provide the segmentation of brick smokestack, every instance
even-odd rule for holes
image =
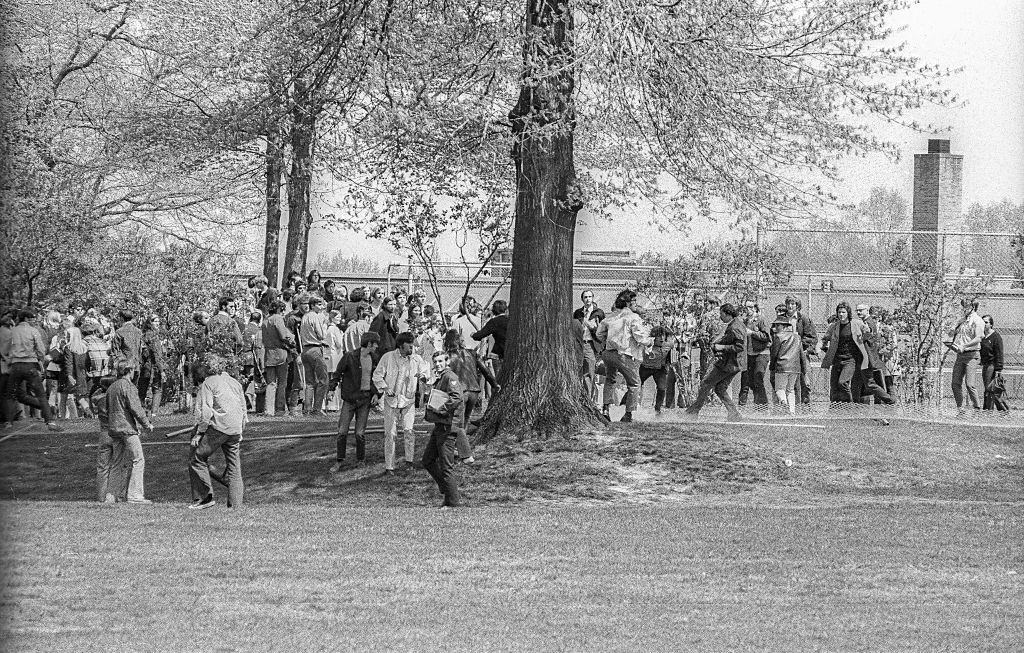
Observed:
[[[950,154],[950,141],[945,139],[929,139],[928,144],[928,154],[915,154],[913,205],[913,231],[933,232],[947,230],[959,221],[962,207],[962,181],[963,155]],[[938,236],[927,234],[914,234],[912,241],[912,253],[916,261],[938,261],[942,253]]]

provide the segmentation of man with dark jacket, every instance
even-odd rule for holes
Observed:
[[[508,303],[503,300],[497,300],[492,303],[493,317],[479,330],[473,333],[471,337],[476,340],[481,341],[491,335],[494,339],[494,346],[492,351],[497,357],[499,362],[504,359],[509,318],[507,311]],[[501,366],[497,366],[495,374],[499,373]]]
[[[120,461],[125,452],[131,454],[125,500],[129,503],[148,504],[153,502],[144,496],[144,479],[145,461],[140,438],[140,425],[152,433],[153,427],[147,416],[140,400],[138,390],[130,379],[136,369],[129,360],[122,359],[118,361],[115,368],[117,379],[108,389],[105,398],[105,409],[110,437],[114,443],[112,459]]]
[[[729,388],[736,375],[747,369],[746,328],[736,309],[732,304],[727,303],[720,306],[720,321],[727,324],[723,334],[709,344],[709,350],[715,354],[715,360],[707,374],[701,381],[695,401],[685,412],[689,415],[697,416],[712,390],[720,398],[727,410],[727,421],[733,422],[741,421],[742,417],[730,395]]]
[[[737,403],[741,406],[746,405],[749,392],[753,389],[754,405],[767,405],[768,401],[766,385],[766,374],[770,361],[771,327],[763,316],[757,303],[751,300],[747,300],[744,307],[744,322],[747,335],[748,361],[748,367],[741,375],[741,387]]]
[[[339,471],[344,463],[346,457],[348,434],[353,417],[355,418],[356,461],[358,466],[365,463],[365,433],[370,407],[377,391],[372,381],[372,374],[380,359],[379,350],[379,335],[373,332],[366,332],[361,336],[360,347],[347,352],[342,356],[332,378],[330,390],[340,387],[340,393],[343,403],[339,414],[336,460],[336,464],[331,471]]]
[[[282,300],[274,300],[269,307],[269,314],[262,324],[262,341],[264,349],[264,374],[266,383],[265,398],[265,415],[272,416],[276,414],[287,415],[287,394],[289,353],[296,350],[295,336],[290,332],[285,323],[282,314],[286,308]]]
[[[456,373],[448,368],[448,355],[443,351],[438,351],[433,354],[432,362],[437,378],[433,385],[425,412],[425,420],[435,425],[422,457],[422,465],[433,477],[444,497],[441,508],[461,506],[455,467],[456,440],[461,426],[459,417],[462,413],[462,389]]]
[[[375,316],[370,325],[370,331],[378,334],[380,338],[380,344],[379,351],[381,356],[395,349],[396,347],[396,339],[398,335],[398,320],[396,315],[397,305],[396,300],[392,297],[386,297],[382,302],[380,312]]]
[[[115,332],[111,342],[110,356],[113,364],[120,360],[127,360],[133,367],[135,374],[133,378],[137,377],[141,367],[143,334],[141,330],[135,323],[135,314],[129,310],[121,310],[118,315],[121,325]]]
[[[363,288],[359,287],[354,287],[349,295],[348,300],[339,309],[342,315],[342,325],[344,329],[351,323],[359,320],[359,308],[364,306],[369,309],[370,305],[365,296]]]
[[[806,356],[816,354],[819,338],[812,320],[802,313],[802,303],[793,296],[786,296],[785,301],[787,315],[802,343],[803,350]],[[800,402],[809,406],[811,402],[811,393],[810,388],[806,381],[806,375],[801,375],[798,385]]]
[[[597,364],[604,346],[596,335],[599,326],[606,316],[602,309],[596,305],[594,291],[585,289],[581,294],[582,306],[574,311],[572,318],[582,324],[583,352],[583,375],[585,386],[596,401],[597,385]]]

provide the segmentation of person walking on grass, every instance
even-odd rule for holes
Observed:
[[[849,303],[842,302],[836,306],[835,318],[822,339],[822,343],[826,350],[821,367],[830,370],[830,403],[848,403],[859,402],[863,390],[872,395],[881,403],[888,405],[895,403],[884,390],[873,381],[871,355],[865,342],[865,335],[868,331],[867,326],[859,319],[853,316]]]
[[[239,507],[243,504],[243,482],[240,455],[240,443],[247,416],[244,391],[240,383],[226,372],[226,360],[214,354],[207,354],[203,364],[207,375],[199,389],[196,401],[196,426],[190,445],[189,472],[193,502],[188,508],[195,510],[205,509],[215,505],[209,465],[209,457],[219,449],[224,453],[225,467],[222,479],[228,490],[228,508]]]
[[[395,448],[397,432],[401,427],[403,434],[406,464],[414,463],[415,435],[413,428],[415,413],[415,398],[420,380],[426,380],[429,369],[421,357],[414,353],[413,335],[407,331],[398,335],[395,341],[398,348],[383,354],[372,376],[373,383],[382,399],[384,414],[384,461],[385,473],[393,476],[395,468]],[[390,298],[389,303],[395,302]]]
[[[456,442],[459,458],[465,463],[475,463],[472,453],[472,449],[466,431],[470,428],[472,415],[475,409],[481,406],[483,386],[481,379],[482,377],[496,394],[501,389],[491,371],[483,364],[475,350],[463,348],[462,336],[454,328],[447,331],[444,338],[444,350],[448,355],[447,368],[456,373],[463,393],[463,407],[464,413],[460,418],[463,432]]]
[[[718,396],[727,410],[727,421],[734,422],[742,421],[742,417],[730,393],[730,387],[735,377],[747,368],[747,330],[742,318],[738,316],[738,311],[730,302],[720,305],[719,312],[720,321],[726,325],[723,334],[710,343],[710,351],[716,356],[707,374],[701,381],[694,403],[685,411],[687,415],[694,416],[698,414],[712,392]]]
[[[456,442],[463,429],[459,419],[464,412],[462,405],[463,391],[457,375],[449,366],[449,357],[445,351],[437,351],[433,353],[432,364],[436,377],[425,410],[425,421],[435,424],[421,460],[423,466],[433,478],[444,497],[442,508],[458,507],[462,505],[458,487],[458,478],[455,470]]]
[[[11,330],[9,339],[5,338],[3,344],[5,350],[0,353],[8,362],[9,372],[7,383],[7,399],[14,400],[40,411],[48,429],[55,432],[63,430],[55,423],[42,378],[42,365],[47,353],[46,345],[40,332],[33,324],[36,314],[31,308],[19,312],[17,325]]]
[[[282,300],[274,299],[268,308],[269,314],[261,326],[264,351],[264,372],[266,384],[264,409],[267,416],[281,415],[286,416],[288,411],[287,406],[288,365],[289,354],[296,349],[295,337],[286,325],[282,314],[287,308]]]
[[[952,342],[949,347],[957,355],[952,372],[952,389],[959,416],[965,415],[963,391],[965,387],[972,406],[976,411],[981,407],[975,381],[980,359],[981,342],[985,333],[985,323],[977,312],[979,304],[976,300],[965,300],[962,304],[964,315],[951,332]]]
[[[617,376],[621,374],[627,390],[624,400],[626,411],[620,421],[631,422],[633,413],[639,404],[640,394],[640,383],[639,368],[646,350],[653,346],[654,341],[640,316],[634,312],[637,293],[627,289],[620,292],[616,298],[612,314],[601,322],[596,333],[597,339],[605,345],[602,355],[606,370],[606,378],[603,393],[602,415],[609,420],[609,407],[614,401]]]
[[[92,411],[98,419],[100,428],[97,446],[96,475],[97,498],[100,503],[115,503],[118,497],[124,496],[124,463],[123,456],[124,450],[123,441],[115,442],[109,431],[109,418],[107,412],[107,394],[111,384],[116,380],[112,377],[106,375],[92,389],[90,400]]]
[[[784,302],[788,316],[794,326],[795,331],[801,340],[805,358],[815,354],[819,341],[817,332],[812,320],[802,313],[802,302],[793,296],[787,296]],[[811,392],[808,380],[809,375],[805,374],[800,377],[797,388],[799,401],[805,406],[809,406],[811,402]]]
[[[780,405],[787,407],[790,415],[795,415],[796,409],[796,387],[803,372],[802,357],[802,343],[791,322],[787,317],[780,315],[772,325],[773,336],[770,351],[770,369],[775,379],[774,383],[775,393]]]
[[[1002,411],[1005,407],[1005,403],[1000,400],[1000,393],[996,391],[1001,382],[1004,363],[1003,337],[994,329],[994,318],[990,315],[983,315],[985,327],[984,335],[980,344],[980,358],[984,390],[984,401],[983,408],[987,410],[998,409]]]
[[[307,415],[321,417],[325,415],[324,407],[329,381],[328,361],[330,356],[330,347],[327,339],[328,319],[323,312],[326,302],[320,297],[313,294],[310,298],[310,309],[302,318],[299,329],[299,339],[301,350],[301,357],[306,383],[304,406],[304,411]]]
[[[332,378],[332,389],[336,388],[342,402],[339,416],[336,455],[336,463],[330,471],[335,472],[340,471],[345,462],[349,429],[354,417],[355,428],[356,464],[361,467],[365,462],[365,434],[370,408],[376,396],[376,388],[373,382],[373,374],[380,359],[378,352],[380,338],[376,332],[363,332],[360,341],[360,346],[345,353],[341,358]]]
[[[656,385],[655,404],[655,413],[660,414],[666,403],[668,392],[668,380],[669,372],[676,361],[676,355],[677,342],[675,336],[664,323],[651,328],[650,334],[653,339],[653,346],[645,352],[639,370],[639,377],[641,388],[647,379],[653,377]]]
[[[744,304],[743,316],[747,335],[748,361],[748,367],[741,375],[741,386],[738,399],[738,405],[742,406],[747,403],[748,395],[753,389],[753,404],[758,405],[767,405],[768,397],[767,380],[766,376],[770,361],[770,350],[772,327],[764,317],[758,304],[752,300],[747,300]]]
[[[122,459],[130,455],[132,459],[126,464],[128,481],[123,497],[128,503],[139,504],[152,504],[151,500],[145,498],[144,485],[145,460],[140,438],[140,426],[152,434],[153,427],[139,398],[139,390],[131,380],[137,369],[137,361],[122,358],[117,363],[115,369],[116,379],[106,391],[105,404],[109,433],[112,444],[110,456],[112,469],[119,467]]]

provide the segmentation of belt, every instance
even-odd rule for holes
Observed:
[[[303,346],[303,351],[313,348],[327,348],[327,345],[321,344],[314,344],[310,345],[307,345]]]

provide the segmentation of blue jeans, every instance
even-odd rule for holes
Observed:
[[[614,403],[614,395],[617,377],[620,372],[627,389],[624,399],[627,413],[635,411],[639,403],[641,382],[639,372],[640,362],[613,349],[605,349],[602,355],[606,370],[606,375],[603,393],[603,405],[608,406]]]
[[[343,461],[346,456],[348,433],[353,417],[355,418],[355,429],[356,457],[357,461],[363,461],[365,457],[365,434],[370,408],[370,399],[356,403],[343,401],[339,415],[336,460]]]
[[[976,373],[979,367],[980,351],[969,351],[958,354],[952,370],[952,389],[957,408],[961,408],[964,402],[963,391],[965,385],[967,394],[974,409],[980,409],[978,393],[975,384]]]
[[[243,497],[243,484],[240,459],[240,435],[227,435],[211,427],[205,433],[200,440],[198,446],[192,449],[190,454],[189,471],[193,500],[200,501],[213,494],[212,485],[209,468],[209,457],[218,449],[222,450],[225,458],[225,467],[223,478],[228,488],[228,507],[237,507],[242,505]]]

